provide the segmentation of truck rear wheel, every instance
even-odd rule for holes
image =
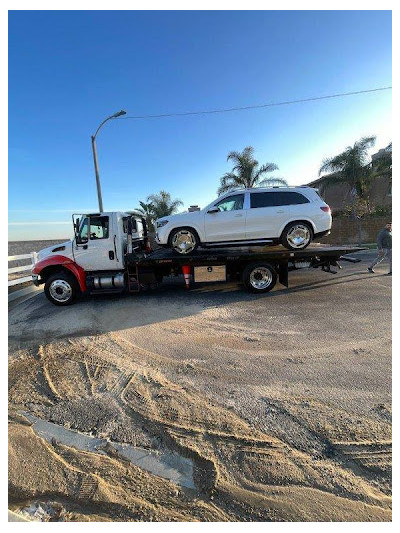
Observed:
[[[277,279],[277,273],[273,266],[267,263],[260,262],[251,264],[246,267],[243,272],[243,282],[247,290],[253,293],[262,293],[270,291],[275,286]]]
[[[52,275],[48,278],[45,284],[44,289],[45,294],[49,301],[55,305],[60,306],[64,306],[72,304],[80,293],[79,285],[73,275],[65,272],[60,272]]]

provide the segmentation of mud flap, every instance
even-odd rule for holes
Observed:
[[[288,264],[287,262],[283,262],[278,264],[278,276],[279,282],[283,285],[288,288]]]

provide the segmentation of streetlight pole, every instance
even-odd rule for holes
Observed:
[[[104,124],[109,120],[114,119],[126,114],[126,111],[122,110],[106,118],[99,126],[96,131],[94,135],[91,136],[94,163],[96,182],[97,191],[99,208],[100,213],[104,211],[103,206],[101,187],[99,171],[97,152],[96,141],[96,137],[99,131]]]

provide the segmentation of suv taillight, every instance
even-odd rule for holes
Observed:
[[[321,206],[320,209],[325,212],[330,212],[330,207],[328,206]]]

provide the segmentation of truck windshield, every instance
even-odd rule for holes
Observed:
[[[88,217],[85,217],[81,219],[78,232],[76,238],[77,236],[77,242],[87,242],[88,240],[88,225],[89,220]]]

